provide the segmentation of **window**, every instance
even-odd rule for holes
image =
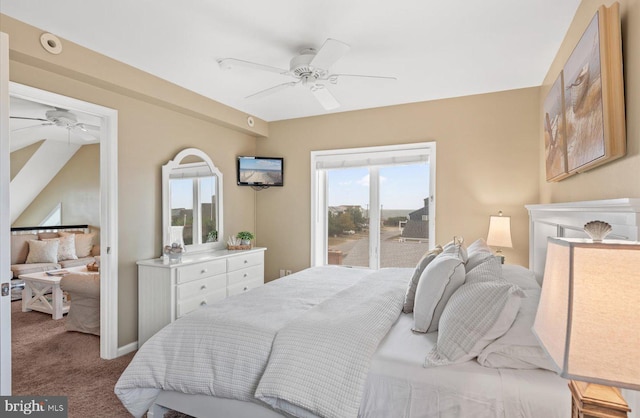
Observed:
[[[62,225],[61,216],[61,203],[59,202],[55,207],[40,224],[42,226],[58,226]]]
[[[401,145],[311,152],[312,168],[312,265],[335,264],[370,268],[393,267],[413,267],[422,256],[435,243],[435,142]]]

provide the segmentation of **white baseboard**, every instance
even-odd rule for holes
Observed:
[[[119,357],[125,355],[134,351],[138,349],[138,345],[137,341],[131,343],[121,347],[118,347],[117,353],[117,357]]]

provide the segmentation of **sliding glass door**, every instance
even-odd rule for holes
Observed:
[[[392,267],[413,267],[434,242],[435,172],[435,143],[423,143],[396,146],[312,152],[312,220],[312,265],[330,264],[369,268]]]

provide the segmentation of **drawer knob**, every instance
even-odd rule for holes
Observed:
[[[243,290],[243,291],[247,291],[248,289],[248,288],[246,285]]]
[[[207,303],[206,300],[203,300],[200,304],[200,306],[204,306],[208,304]]]
[[[202,269],[201,273],[203,273],[203,274],[207,272],[207,269]]]
[[[244,264],[247,264],[248,262],[249,261],[245,259],[244,262]]]
[[[244,277],[246,278],[248,276],[247,273],[244,273]]]
[[[201,290],[203,290],[207,288],[207,286],[206,285],[202,285],[201,288]]]

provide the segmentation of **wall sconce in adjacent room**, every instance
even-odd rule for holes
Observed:
[[[542,291],[533,330],[541,344],[555,364],[561,377],[572,379],[569,385],[572,395],[573,417],[626,417],[629,408],[618,387],[640,391],[640,317],[637,312],[637,305],[640,298],[640,244],[636,242],[611,241],[607,242],[592,242],[588,240],[549,238]]]
[[[510,216],[503,216],[502,211],[499,211],[499,215],[495,216],[495,215],[490,216],[489,230],[486,242],[490,246],[497,247],[496,254],[504,264],[504,256],[501,248],[512,248],[511,229]]]

